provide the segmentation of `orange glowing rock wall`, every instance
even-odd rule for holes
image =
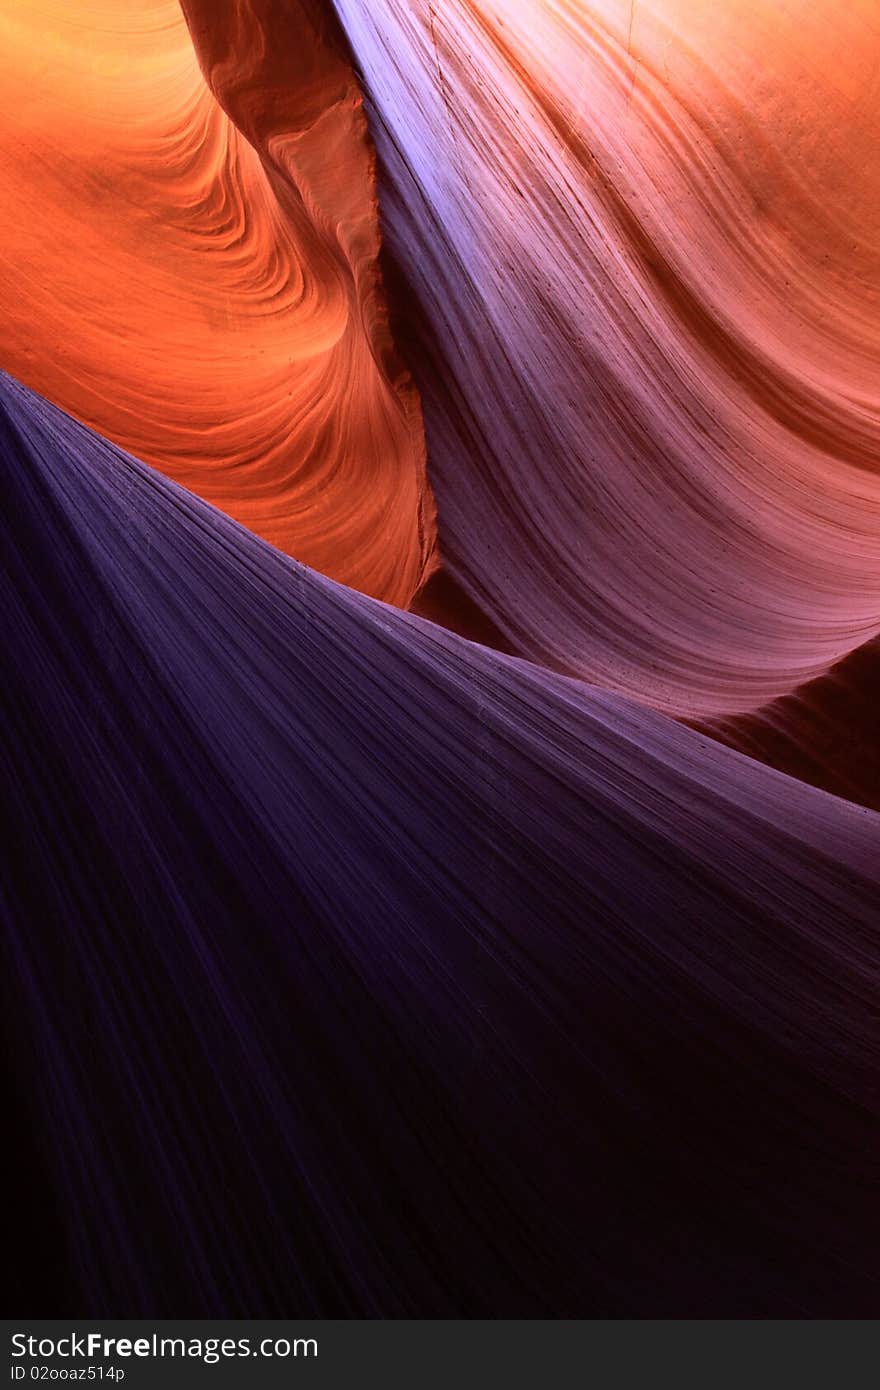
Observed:
[[[318,6],[288,5],[281,30],[262,31],[270,5],[188,3],[186,19],[175,0],[1,1],[0,6],[0,365],[55,402],[312,566],[367,592],[405,606],[432,562],[433,524],[417,395],[393,354],[376,263],[379,244],[373,165],[360,96],[349,67],[324,35]]]

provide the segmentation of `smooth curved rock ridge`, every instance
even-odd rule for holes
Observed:
[[[874,3],[781,6],[774,0],[608,0],[604,3],[507,0],[334,0],[363,76],[380,163],[380,198],[386,242],[401,274],[399,339],[420,386],[444,562],[450,574],[518,652],[691,719],[753,710],[817,676],[880,629],[880,171],[880,107],[876,86],[880,32]]]
[[[4,487],[4,897],[16,1066],[43,1133],[40,1157],[65,1216],[41,1275],[68,1314],[187,1315],[593,1315],[852,1316],[877,1312],[876,1187],[879,816],[790,779],[636,704],[471,643],[310,572],[7,378],[1,380],[0,453]]]
[[[357,85],[316,4],[187,3],[190,30],[176,0],[51,0],[38,6],[1,0],[0,25],[0,366],[304,561],[363,590],[405,606],[432,566],[434,510],[425,481],[423,436],[417,394],[392,349],[377,264],[379,247],[373,162]]]

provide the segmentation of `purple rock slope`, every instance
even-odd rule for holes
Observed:
[[[40,1216],[56,1313],[421,1316],[853,1315],[876,1310],[877,933],[880,816],[793,780],[626,700],[497,654],[311,573],[5,377],[0,434],[4,489],[4,893],[15,1069],[32,1144],[20,1160],[47,1176]]]

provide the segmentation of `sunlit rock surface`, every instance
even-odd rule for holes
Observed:
[[[434,518],[424,479],[424,447],[418,400],[392,348],[377,270],[378,237],[372,155],[356,82],[325,31],[319,5],[187,4],[192,37],[176,0],[80,0],[41,4],[0,0],[0,365],[303,560],[366,592],[406,605],[430,565]]]
[[[880,501],[878,399],[880,348],[880,109],[876,81],[880,42],[876,4],[781,5],[772,0],[629,3],[336,0],[361,69],[381,162],[380,199],[387,239],[402,274],[401,328],[422,395],[445,566],[518,651],[673,712],[690,716],[753,709],[821,672],[880,628]]]

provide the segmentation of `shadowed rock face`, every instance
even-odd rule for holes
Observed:
[[[846,799],[880,810],[880,739],[878,735],[878,712],[880,708],[880,644],[876,641],[859,648],[823,676],[752,715],[716,720],[704,726],[706,732],[756,759]]]
[[[392,351],[377,264],[379,244],[372,154],[356,82],[313,4],[187,4],[185,18],[175,0],[84,0],[34,6],[0,3],[0,301],[0,364],[93,426],[220,506],[285,550],[359,588],[405,606],[430,567],[434,514],[424,477],[424,444],[417,396]]]
[[[306,570],[7,379],[1,385],[8,671],[2,694],[8,741],[5,895],[19,1066],[27,1066],[73,1243],[73,1311],[160,1313],[531,1314],[851,1314],[871,1309],[877,1234],[867,1161],[876,1093],[876,905],[880,817],[787,778],[628,701],[498,654],[338,586]]]
[[[880,491],[877,381],[880,267],[876,68],[879,42],[874,4],[781,6],[768,0],[586,4],[456,0],[442,7],[416,0],[336,0],[362,72],[380,163],[380,196],[386,239],[408,288],[399,303],[410,364],[420,385],[445,566],[519,652],[686,717],[751,710],[823,671],[880,627]]]

